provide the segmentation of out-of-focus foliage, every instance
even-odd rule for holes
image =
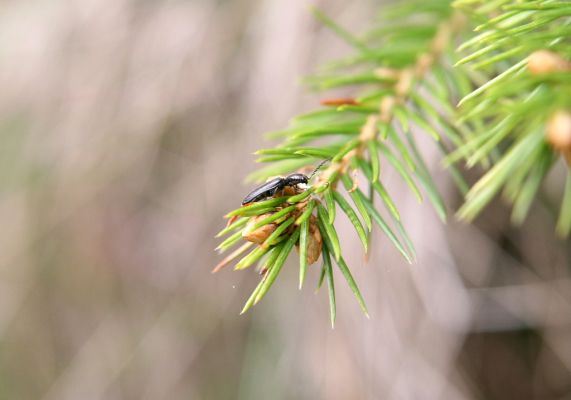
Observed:
[[[546,176],[562,155],[571,167],[571,34],[571,3],[554,1],[490,1],[457,0],[454,5],[468,14],[471,20],[481,23],[475,27],[476,34],[459,47],[464,57],[457,63],[475,69],[481,82],[479,87],[460,101],[462,120],[470,125],[472,134],[469,140],[460,146],[447,160],[452,161],[464,159],[469,167],[479,164],[492,167],[468,192],[464,206],[457,212],[461,218],[472,220],[501,190],[504,198],[513,203],[512,221],[519,224],[524,220]],[[571,229],[571,171],[568,167],[565,192],[561,201],[557,231],[562,236],[567,236]]]

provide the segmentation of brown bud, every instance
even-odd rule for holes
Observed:
[[[531,73],[536,75],[554,72],[561,72],[571,70],[571,63],[563,58],[558,54],[554,52],[546,50],[540,50],[531,54],[528,59],[528,68]]]
[[[561,152],[565,157],[568,163],[571,167],[571,111],[567,110],[558,110],[549,119],[546,132],[547,140],[552,147],[557,151]]]
[[[322,250],[322,238],[316,222],[316,218],[312,215],[310,219],[308,240],[307,255],[307,261],[308,265],[315,263],[319,258],[321,254]]]
[[[272,215],[272,213],[266,213],[250,218],[242,234],[243,239],[247,241],[253,242],[259,244],[263,243],[275,230],[278,226],[274,223],[266,224],[256,229],[252,230],[254,225],[259,222],[263,219],[268,217]]]
[[[320,101],[320,104],[324,106],[332,106],[353,105],[358,105],[358,102],[353,98],[327,98],[329,99],[324,99]]]

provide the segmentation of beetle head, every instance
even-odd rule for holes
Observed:
[[[291,186],[299,184],[307,184],[309,180],[309,179],[306,175],[299,173],[289,174],[285,179],[288,185]]]

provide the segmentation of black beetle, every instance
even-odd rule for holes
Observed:
[[[246,196],[242,202],[242,205],[260,201],[261,200],[273,196],[278,192],[288,186],[294,186],[302,183],[306,185],[309,181],[324,163],[329,160],[323,160],[309,177],[300,173],[294,173],[284,177],[275,178],[267,182],[255,189]]]
[[[255,189],[246,196],[242,202],[242,205],[259,201],[265,198],[273,196],[279,191],[283,189],[287,186],[294,186],[301,183],[308,184],[309,179],[306,175],[299,173],[294,173],[284,178],[282,177],[275,178],[267,182]]]

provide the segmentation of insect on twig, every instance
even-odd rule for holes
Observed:
[[[252,191],[246,196],[242,202],[242,205],[257,202],[266,198],[271,197],[286,187],[291,187],[296,186],[299,184],[307,184],[324,164],[329,161],[329,159],[325,159],[316,167],[309,177],[301,173],[294,173],[284,177],[277,177],[263,184]]]

